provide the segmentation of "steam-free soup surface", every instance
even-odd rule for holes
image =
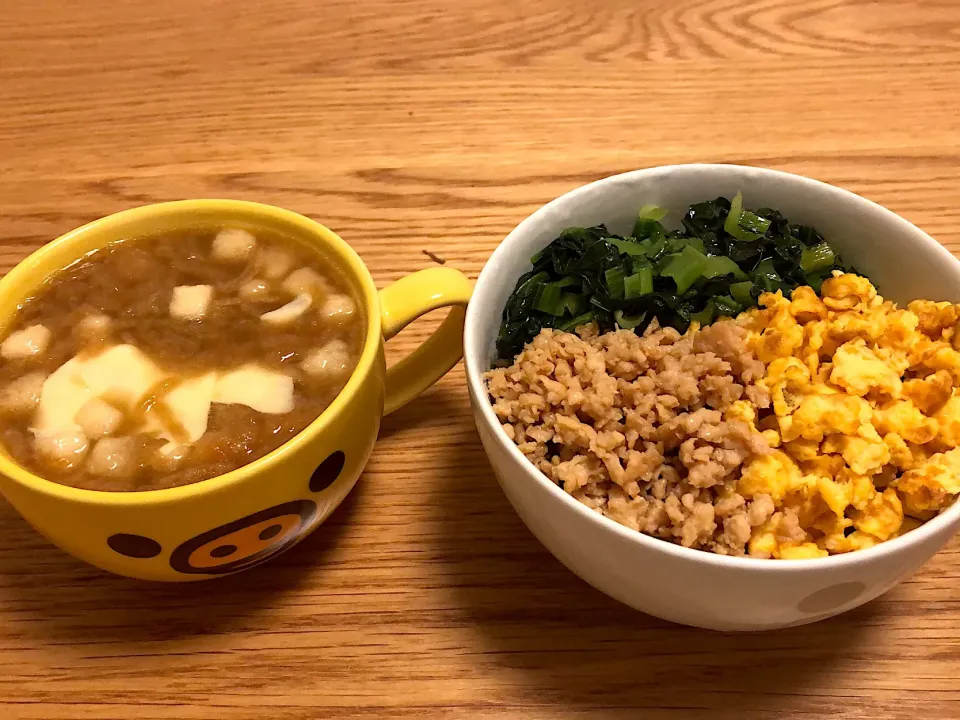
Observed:
[[[91,255],[54,276],[40,292],[24,304],[0,349],[0,441],[18,463],[49,480],[80,488],[115,491],[138,491],[174,487],[208,479],[245,465],[284,444],[324,411],[344,386],[359,358],[365,325],[356,301],[332,264],[288,237],[236,228],[200,228],[123,241]]]

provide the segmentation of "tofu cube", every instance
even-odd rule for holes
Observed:
[[[30,373],[16,379],[0,391],[0,413],[16,416],[27,415],[35,410],[39,404],[41,393],[46,376],[42,373]]]
[[[43,353],[48,346],[51,338],[51,331],[44,325],[37,324],[10,334],[0,345],[0,356],[6,359],[18,359],[31,357]]]
[[[311,351],[301,364],[302,369],[309,375],[319,379],[343,379],[352,371],[348,345],[342,340],[337,339],[330,341],[321,347]]]
[[[294,258],[287,252],[281,249],[268,247],[263,249],[260,256],[260,269],[263,277],[270,280],[278,280],[288,274],[294,262]]]
[[[113,322],[109,316],[102,314],[94,314],[86,317],[77,325],[76,332],[81,340],[88,344],[97,344],[105,342],[109,338],[111,331]]]
[[[213,397],[213,402],[227,404],[243,404],[259,412],[267,414],[283,414],[293,411],[295,403],[293,379],[286,375],[251,365],[223,374],[218,378]]]
[[[87,459],[86,470],[92,474],[104,477],[124,478],[133,476],[137,470],[138,452],[137,442],[131,437],[103,437],[95,443]]]
[[[212,254],[214,259],[225,262],[242,262],[248,258],[256,246],[256,239],[254,235],[247,231],[235,228],[221,230],[215,237],[212,246]]]
[[[94,439],[113,434],[118,430],[124,419],[124,415],[120,410],[99,398],[95,397],[87,401],[80,409],[75,417],[75,421],[89,438]]]
[[[36,432],[34,436],[34,451],[47,462],[63,472],[75,467],[83,461],[89,447],[89,441],[81,430],[65,430],[54,432]]]
[[[208,285],[198,285],[196,286],[177,286],[173,290],[170,306],[170,313],[173,318],[195,320],[205,316],[207,312],[213,296],[213,287]]]
[[[304,267],[294,271],[283,282],[282,287],[288,292],[294,295],[307,294],[316,299],[321,298],[324,294],[326,286],[325,280],[313,269]]]
[[[335,325],[342,325],[347,323],[353,318],[356,308],[354,302],[349,296],[337,293],[329,296],[324,303],[320,311],[322,316]]]

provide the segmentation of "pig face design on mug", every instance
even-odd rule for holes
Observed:
[[[295,544],[312,530],[319,518],[317,503],[311,499],[297,499],[259,511],[196,535],[177,546],[170,554],[170,566],[177,572],[190,575],[223,575],[250,568],[274,557]],[[161,555],[165,550],[159,542],[147,536],[133,533],[116,533],[107,538],[107,545],[115,552],[128,558],[151,559]],[[317,467],[309,480],[309,490],[313,493],[322,493],[341,475],[345,461],[345,453],[338,451],[332,454]]]

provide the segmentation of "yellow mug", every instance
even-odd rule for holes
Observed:
[[[373,448],[383,415],[396,410],[435,383],[461,359],[464,312],[472,287],[465,275],[451,268],[432,268],[410,275],[379,292],[358,254],[331,230],[301,215],[272,206],[232,200],[188,200],[151,205],[121,212],[80,227],[38,250],[0,280],[0,336],[7,334],[20,302],[34,293],[47,278],[87,253],[117,240],[199,225],[231,225],[281,233],[313,248],[339,271],[360,303],[367,332],[358,365],[343,390],[328,408],[297,436],[266,456],[227,474],[187,486],[145,492],[104,492],[78,489],[49,482],[14,463],[6,451],[0,451],[0,491],[31,525],[58,546],[82,560],[114,573],[147,580],[186,581],[206,579],[250,568],[295,545],[324,521],[353,488]],[[451,311],[436,333],[406,358],[386,369],[384,343],[423,313],[450,305]]]

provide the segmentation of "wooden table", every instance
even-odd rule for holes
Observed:
[[[238,3],[225,0],[4,0],[0,5],[0,260],[5,270],[46,241],[88,220],[135,205],[174,198],[221,196],[277,203],[326,222],[356,247],[381,285],[429,264],[428,250],[475,277],[489,253],[512,227],[538,205],[584,182],[636,167],[686,161],[753,163],[810,175],[866,194],[960,250],[960,33],[960,6],[950,0],[525,0],[311,0]],[[548,554],[517,519],[493,478],[470,419],[462,370],[458,368],[422,399],[387,420],[374,457],[354,493],[325,526],[287,555],[253,572],[199,585],[158,586],[108,576],[71,559],[42,540],[6,504],[0,505],[0,718],[525,718],[960,718],[960,543],[954,542],[911,580],[859,611],[805,628],[759,635],[725,635],[672,626],[623,607],[581,582]],[[404,353],[431,330],[428,320],[391,343],[392,354]]]

